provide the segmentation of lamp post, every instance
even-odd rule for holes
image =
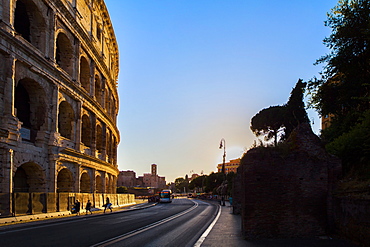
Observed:
[[[225,140],[223,137],[220,142],[219,150],[220,149],[224,148],[222,149],[224,149],[223,157],[222,172],[225,176],[225,167],[226,151],[226,145]]]
[[[224,148],[223,149],[223,156],[222,171],[224,182],[223,180],[223,185],[225,185],[226,176],[225,169],[226,150],[226,145],[225,140],[223,137],[220,142],[219,150],[220,149]],[[221,192],[222,190],[221,194],[222,194],[221,196],[222,206],[225,206],[225,200],[222,189]]]

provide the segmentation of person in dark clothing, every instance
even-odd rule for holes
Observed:
[[[85,207],[86,211],[86,216],[88,213],[89,211],[91,215],[92,214],[91,209],[92,205],[89,199],[88,202],[87,202]]]
[[[106,204],[104,206],[104,214],[106,210],[108,207],[111,211],[112,213],[112,203],[111,205],[110,201],[108,197],[106,197]]]
[[[80,200],[76,200],[74,207],[75,209],[76,215],[80,215],[80,209],[81,205],[79,201]]]

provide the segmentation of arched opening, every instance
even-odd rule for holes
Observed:
[[[117,162],[117,146],[118,144],[115,136],[113,136],[113,151],[112,149],[113,155],[113,162],[111,163],[116,164]]]
[[[90,94],[90,66],[86,58],[82,56],[80,60],[80,82],[82,87]]]
[[[97,175],[96,178],[96,193],[101,193],[105,192],[103,190],[103,186],[102,179],[100,175]]]
[[[89,116],[85,114],[82,118],[82,134],[81,139],[82,143],[86,146],[91,147],[92,128]]]
[[[26,7],[26,6],[22,0],[18,0],[16,3],[16,7],[14,15],[14,27],[17,32],[25,39],[30,42],[30,22]]]
[[[91,192],[90,185],[90,179],[89,175],[86,172],[81,175],[80,184],[80,192],[83,193],[89,193]]]
[[[57,37],[56,44],[55,60],[58,65],[71,76],[73,73],[73,48],[70,41],[67,36],[63,33],[59,33]]]
[[[103,140],[102,127],[99,125],[97,125],[96,128],[96,151],[97,149],[98,153],[101,153],[103,149]]]
[[[113,179],[114,178],[110,177],[109,182],[109,191],[110,193],[114,193],[113,188],[114,187],[113,184]]]
[[[109,186],[109,178],[107,177],[105,178],[105,182],[106,188],[105,189],[105,193],[110,193]]]
[[[45,189],[45,181],[44,177],[45,177],[43,172],[39,165],[38,165],[34,163],[30,162],[24,164],[19,167],[15,173],[14,178],[14,192],[46,192]]]
[[[66,168],[64,168],[58,173],[57,178],[57,192],[73,192],[73,181],[71,172]]]
[[[116,187],[117,183],[117,177],[113,176],[112,177],[112,193],[115,193],[116,191],[117,185]]]
[[[14,15],[14,27],[17,33],[18,33],[26,40],[43,52],[45,52],[45,45],[46,41],[45,30],[46,26],[45,21],[41,13],[35,4],[31,1],[17,0]]]
[[[112,159],[112,144],[113,146],[112,139],[112,135],[110,131],[109,130],[108,128],[106,137],[107,143],[107,150],[108,162],[111,163]]]
[[[20,131],[22,139],[29,141],[34,142],[37,134],[41,127],[45,122],[47,110],[45,102],[45,93],[38,83],[30,79],[26,78],[18,81],[15,91],[14,105],[17,118],[22,122],[22,126]]]
[[[70,104],[66,101],[62,101],[59,106],[58,123],[58,128],[60,135],[68,139],[72,139],[73,135],[72,136],[73,132],[74,121],[75,117],[73,109]]]
[[[29,186],[27,182],[27,175],[25,171],[22,167],[19,167],[16,172],[14,178],[14,192],[29,192]]]
[[[108,115],[111,116],[111,93],[110,89],[108,89],[106,90],[105,101],[105,109]]]
[[[102,89],[100,77],[97,75],[95,75],[95,97],[97,102],[99,102],[102,106]]]
[[[19,120],[23,123],[22,126],[31,129],[31,114],[30,103],[30,99],[29,95],[22,82],[20,82],[16,88],[15,91],[15,101],[16,115]]]

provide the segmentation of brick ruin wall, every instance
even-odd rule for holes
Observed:
[[[238,176],[235,187],[234,195],[236,206],[234,213],[240,211],[242,215],[242,232],[247,239],[304,237],[324,235],[333,227],[332,208],[332,191],[335,183],[339,177],[341,169],[340,161],[334,157],[327,154],[322,147],[317,136],[313,134],[311,128],[307,125],[302,125],[294,132],[286,142],[282,149],[258,147],[247,152],[242,159],[238,172]]]
[[[333,212],[334,216],[335,230],[334,228],[336,234],[345,238],[350,239],[364,246],[369,246],[370,240],[370,198],[356,198],[349,196],[342,196],[340,197],[335,197],[333,201]]]

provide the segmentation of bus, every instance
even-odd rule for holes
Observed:
[[[160,200],[161,204],[163,202],[167,202],[171,203],[172,201],[172,191],[170,190],[162,190],[160,193]]]

